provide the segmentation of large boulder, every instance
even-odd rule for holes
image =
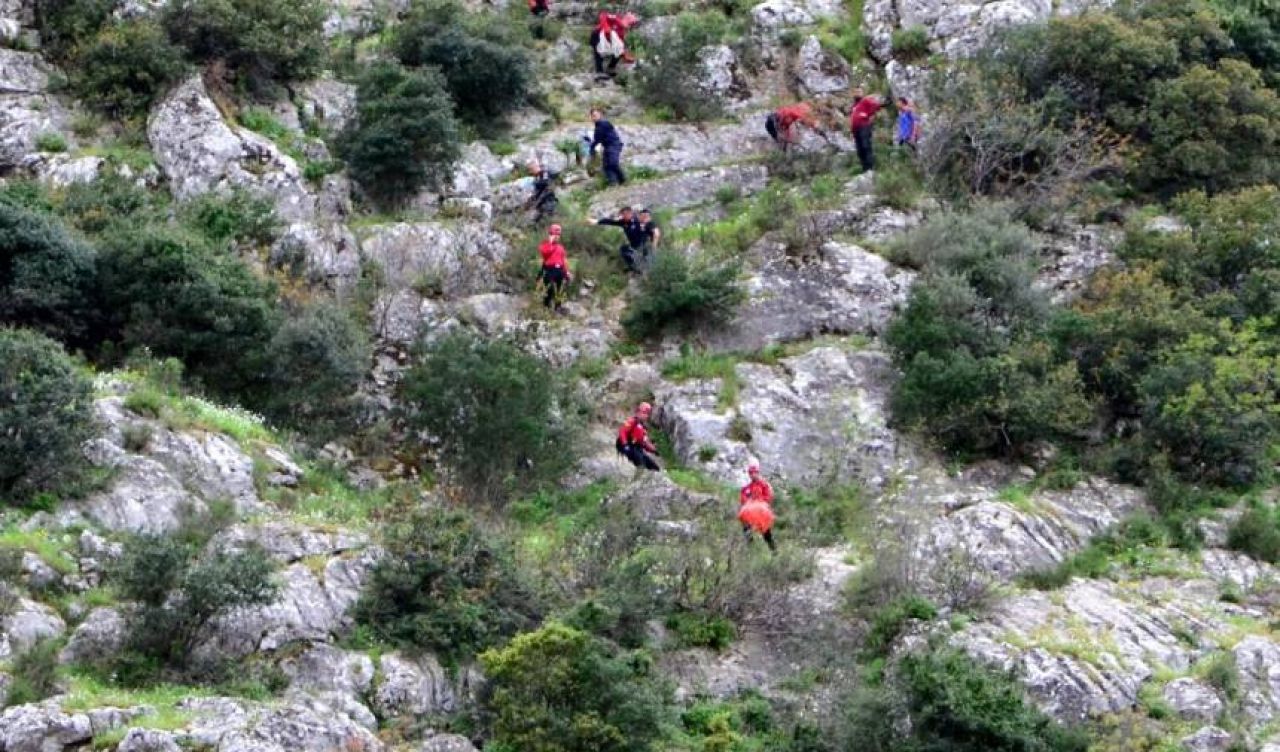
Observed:
[[[365,752],[381,752],[385,747],[374,734],[342,708],[325,698],[291,694],[283,703],[267,705],[225,698],[194,698],[180,702],[180,709],[194,715],[193,721],[178,736],[186,745],[214,749],[224,752],[331,752],[335,750],[361,750]]]
[[[412,658],[396,653],[383,655],[379,665],[379,682],[373,694],[373,706],[384,717],[442,715],[458,710],[459,695],[447,671],[430,654]]]
[[[274,266],[288,270],[292,276],[305,278],[311,283],[325,285],[339,292],[349,291],[359,277],[360,267],[359,247],[354,235],[345,225],[298,222],[287,226],[271,247],[270,258]]]
[[[75,748],[88,742],[94,734],[89,716],[79,713],[65,713],[61,709],[56,698],[41,703],[19,705],[0,712],[0,750],[7,752],[60,752],[67,748]]]
[[[810,35],[803,44],[798,54],[797,65],[797,75],[801,88],[810,95],[816,96],[843,93],[848,89],[850,82],[850,73],[849,64],[839,56],[824,50],[817,36]]]
[[[16,604],[10,604],[0,619],[0,659],[24,652],[42,640],[61,636],[66,630],[66,625],[58,614],[46,605],[24,598],[18,598]]]
[[[288,658],[281,662],[280,668],[290,679],[290,689],[315,693],[333,693],[357,697],[362,696],[371,688],[375,673],[373,661],[363,653],[342,650],[327,644],[317,644],[295,657]]]
[[[210,96],[200,75],[194,74],[178,86],[156,105],[148,119],[147,134],[157,163],[168,180],[170,190],[177,199],[186,200],[205,193],[241,187],[272,201],[280,217],[289,222],[315,221],[317,214],[316,199],[309,191],[296,161],[267,138],[246,129],[229,125]]]
[[[1259,726],[1280,719],[1280,642],[1257,635],[1251,635],[1240,641],[1232,650],[1239,677],[1241,693],[1240,707],[1251,722]]]
[[[357,101],[355,85],[337,80],[328,74],[321,78],[301,84],[296,88],[295,95],[300,113],[309,123],[315,123],[331,133],[336,133],[342,131],[354,115]]]
[[[20,165],[29,154],[37,150],[36,141],[41,134],[64,132],[71,115],[56,97],[49,95],[48,90],[52,70],[39,55],[0,47],[0,169],[11,169]],[[0,24],[0,32],[5,31]]]
[[[291,564],[310,557],[333,557],[367,545],[367,538],[362,534],[343,529],[334,529],[308,526],[298,522],[282,519],[274,519],[260,522],[238,523],[221,532],[211,541],[211,545],[220,550],[231,551],[242,550],[250,546],[256,546],[280,563]]]
[[[122,649],[128,636],[128,622],[120,610],[101,606],[90,611],[76,628],[67,644],[60,653],[59,661],[64,664],[99,664],[114,656]]]
[[[1216,689],[1196,679],[1189,677],[1182,677],[1167,683],[1162,691],[1162,698],[1179,718],[1204,723],[1211,723],[1217,720],[1224,707],[1223,701]]]

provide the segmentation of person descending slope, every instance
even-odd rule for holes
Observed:
[[[645,424],[651,415],[652,406],[646,402],[638,406],[634,415],[626,420],[619,430],[615,445],[617,451],[629,460],[633,465],[658,472],[661,468],[650,454],[656,454],[658,450],[649,439]]]
[[[771,532],[775,517],[772,510],[773,492],[769,483],[763,479],[758,463],[752,461],[747,468],[750,481],[740,490],[738,519],[743,525],[744,534],[749,542],[753,539],[753,532],[760,533],[771,551],[777,552]]]
[[[535,208],[534,224],[538,225],[552,217],[558,208],[558,199],[554,190],[554,184],[558,174],[543,167],[538,159],[531,159],[527,165],[528,170],[534,179],[533,194],[526,204],[526,208]]]
[[[859,88],[855,94],[855,102],[850,115],[850,125],[860,163],[864,172],[874,170],[875,164],[873,150],[873,122],[876,115],[884,105],[884,98],[876,95],[861,97]]]
[[[622,15],[600,12],[596,26],[592,30],[589,41],[592,52],[596,76],[596,80],[607,80],[615,77],[617,65],[620,61],[633,62],[633,58],[626,48],[625,40],[628,30],[639,20],[635,15],[628,13]]]
[[[792,128],[797,122],[812,128],[816,128],[816,122],[809,104],[802,102],[790,106],[781,108],[769,114],[766,118],[765,124],[766,130],[773,140],[781,146],[784,152],[797,140],[797,135]]]
[[[573,278],[568,266],[565,248],[561,243],[561,225],[553,224],[549,229],[548,238],[541,243],[539,250],[543,262],[539,279],[545,290],[543,302],[544,306],[559,313],[564,313],[564,291],[565,283]]]
[[[626,177],[621,168],[620,162],[622,150],[624,145],[617,130],[604,116],[603,110],[599,108],[593,108],[588,115],[594,124],[594,131],[592,140],[590,144],[590,151],[594,151],[599,146],[603,151],[603,168],[608,183],[621,185],[626,183]]]

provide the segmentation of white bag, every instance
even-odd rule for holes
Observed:
[[[598,54],[604,57],[621,57],[625,52],[625,45],[622,39],[614,31],[610,30],[600,35],[596,50]]]

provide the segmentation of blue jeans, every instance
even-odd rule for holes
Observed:
[[[621,168],[620,162],[621,154],[621,147],[614,149],[605,149],[603,155],[603,166],[607,182],[612,184],[615,183],[620,185],[626,183],[626,178]]]

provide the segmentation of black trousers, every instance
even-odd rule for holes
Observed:
[[[603,152],[603,167],[607,182],[611,184],[615,183],[619,185],[625,184],[626,177],[622,170],[620,162],[622,149],[620,146],[616,148],[605,148]]]
[[[543,266],[541,274],[541,278],[545,287],[545,292],[543,303],[546,308],[559,307],[563,302],[563,293],[566,275],[564,269],[560,267],[547,267]]]
[[[597,30],[593,30],[589,40],[594,62],[595,72],[601,75],[606,74],[605,63],[606,57],[599,54],[597,49],[600,39],[600,32]],[[607,73],[611,76],[615,74],[620,58],[615,56],[609,56]]]
[[[777,115],[771,112],[765,119],[765,127],[767,132],[776,143],[779,139],[779,133],[777,123]]]
[[[623,444],[619,441],[616,445],[617,450],[635,466],[654,471],[657,471],[661,469],[654,459],[647,454],[641,446],[634,444]]]
[[[762,537],[771,551],[776,551],[776,547],[770,529],[762,534]],[[750,525],[744,524],[743,527],[744,534],[749,543],[752,539],[753,528]]]
[[[875,166],[873,150],[873,127],[870,123],[854,129],[853,133],[857,154],[863,171],[873,170]]]

